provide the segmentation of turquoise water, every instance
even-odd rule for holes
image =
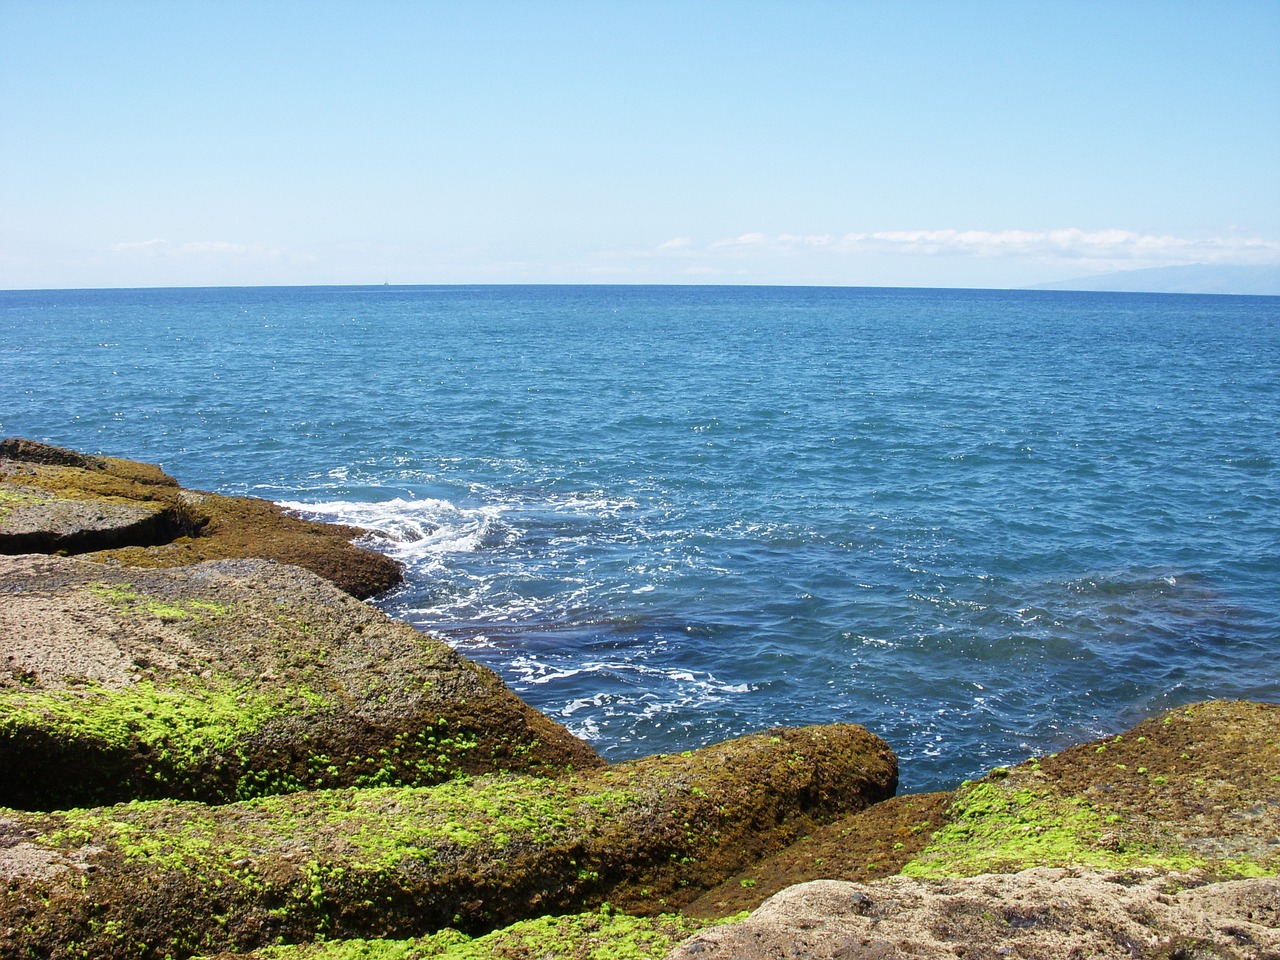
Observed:
[[[994,291],[685,287],[373,287],[0,293],[0,432],[160,463],[187,485],[274,498],[315,516],[353,521],[394,535],[384,547],[407,563],[408,582],[378,603],[496,669],[517,691],[614,759],[687,748],[770,725],[854,720],[887,738],[902,760],[904,790],[929,789],[1126,725],[1156,710],[1210,696],[1280,697],[1280,299]]]

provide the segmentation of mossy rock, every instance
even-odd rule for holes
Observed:
[[[801,837],[787,848],[751,864],[683,909],[684,915],[717,920],[755,909],[768,898],[792,885],[820,879],[867,882],[896,874],[926,847],[934,833],[947,822],[947,812],[954,795],[948,792],[897,796],[847,816]]]
[[[1008,770],[998,769],[956,791],[945,825],[901,872],[916,877],[962,876],[1012,872],[1032,867],[1088,867],[1111,869],[1197,870],[1224,877],[1280,874],[1280,705],[1242,701],[1212,701],[1172,711],[1144,722],[1124,734],[1073,747],[1057,755],[1034,759]]]
[[[464,659],[445,644],[388,617],[303,569],[257,560],[211,562],[174,570],[137,570],[76,559],[31,555],[0,558],[0,804],[21,808],[44,809],[167,797],[217,802],[304,789],[358,785],[432,784],[460,776],[502,770],[552,774],[604,765],[591,748],[516,697],[492,671]]]
[[[704,922],[673,914],[641,918],[604,909],[595,912],[566,916],[544,917],[519,922],[475,939],[450,928],[426,937],[403,940],[345,940],[271,947],[248,954],[220,954],[206,960],[547,960],[661,960],[674,946],[708,925]]]
[[[316,791],[218,806],[170,800],[49,813],[0,812],[0,874],[9,891],[0,903],[0,955],[18,957],[180,958],[203,953],[257,949],[278,942],[423,936],[450,926],[473,936],[526,919],[595,909],[607,901],[633,916],[670,912],[742,868],[842,814],[890,796],[896,784],[896,762],[884,742],[852,724],[767,732],[681,755],[660,756],[556,780],[497,774],[433,787]]]
[[[400,583],[401,569],[390,557],[352,544],[352,540],[369,534],[356,528],[301,520],[270,501],[186,490],[157,466],[114,458],[91,456],[29,440],[10,438],[0,442],[0,554],[55,553],[87,556],[95,560],[148,568],[167,568],[215,559],[258,558],[303,566],[362,599]]]
[[[1000,769],[953,792],[899,796],[836,821],[739,873],[690,904],[683,912],[696,917],[723,917],[754,908],[788,886],[815,880],[867,882],[903,872],[915,876],[966,876],[1044,866],[1091,866],[1105,868],[1202,869],[1228,876],[1278,872],[1280,848],[1280,706],[1259,703],[1217,701],[1172,711],[1122,735],[1076,746],[1056,756],[1037,758],[1010,770]]]

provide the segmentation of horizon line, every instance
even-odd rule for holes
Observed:
[[[100,292],[140,292],[193,290],[386,289],[438,288],[442,289],[490,288],[673,288],[859,290],[893,290],[1061,294],[1100,293],[1126,295],[1280,297],[1280,293],[1246,293],[1109,289],[1105,287],[1062,289],[1056,284],[1082,282],[1082,277],[1070,280],[1009,287],[975,286],[971,287],[889,284],[827,284],[727,282],[674,282],[648,283],[624,281],[548,282],[485,282],[333,283],[219,284],[130,286],[0,287],[0,294]]]

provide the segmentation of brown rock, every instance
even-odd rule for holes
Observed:
[[[1167,712],[1128,731],[989,774],[952,792],[919,800],[901,797],[837,822],[740,875],[765,887],[811,870],[815,841],[831,856],[834,876],[858,876],[863,855],[893,859],[905,875],[855,886],[822,881],[785,889],[742,924],[702,933],[671,956],[686,957],[1135,957],[1170,960],[1280,957],[1274,936],[1280,907],[1280,705],[1242,701],[1214,701]],[[725,884],[690,906],[701,915],[722,915],[738,902]],[[933,830],[905,836],[907,804],[926,802]],[[849,842],[849,856],[834,854],[842,837]]]
[[[920,876],[1013,872],[1032,866],[1154,867],[1172,870],[1199,868],[1227,876],[1280,870],[1280,705],[1242,701],[1213,701],[1171,711],[1146,721],[1126,733],[1073,747],[1053,756],[1036,758],[1009,769],[999,769],[956,790],[944,825],[903,872]]]
[[[657,757],[555,779],[496,775],[424,788],[312,791],[214,807],[171,801],[42,814],[7,812],[0,822],[0,880],[8,885],[0,904],[0,956],[25,951],[40,957],[155,958],[252,949],[278,941],[418,936],[449,926],[474,934],[547,913],[574,913],[609,902],[656,914],[680,905],[750,861],[841,813],[889,795],[896,779],[896,764],[884,743],[855,725],[770,731],[682,755]]]
[[[361,599],[383,591],[400,582],[399,566],[388,556],[353,545],[350,541],[368,534],[360,529],[301,520],[269,501],[183,490],[174,479],[153,465],[106,457],[95,457],[27,440],[11,438],[0,442],[0,554],[37,552],[83,554],[96,561],[164,569],[213,559],[258,558],[299,565],[320,575]]]
[[[130,569],[77,559],[29,555],[0,558],[0,804],[37,810],[160,796],[220,801],[307,788],[434,783],[460,776],[507,769],[552,774],[604,765],[591,748],[513,695],[492,671],[466,660],[444,644],[363,604],[306,570],[263,561],[219,561],[173,570]]]
[[[682,910],[685,915],[699,918],[718,919],[756,908],[768,898],[789,886],[817,879],[868,881],[896,874],[926,847],[933,833],[946,822],[946,813],[952,798],[950,792],[896,796],[864,810],[852,813],[805,835],[785,849],[756,862],[697,899]]]

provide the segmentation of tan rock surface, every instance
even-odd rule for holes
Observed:
[[[513,695],[493,672],[465,659],[443,644],[347,595],[307,570],[258,560],[217,561],[171,570],[132,569],[71,558],[30,555],[0,558],[0,805],[44,809],[143,798],[173,797],[221,801],[306,788],[435,783],[460,775],[506,770],[552,774],[604,765],[591,748]]]
[[[866,884],[819,880],[793,887],[770,899],[745,921],[702,931],[670,952],[668,960],[778,960],[802,957],[817,960],[942,960],[1016,957],[1025,960],[1132,960],[1140,957],[1191,960],[1257,960],[1280,957],[1280,882],[1273,878],[1241,880],[1202,886],[1203,879],[1145,871],[1127,872],[1038,868],[1019,873],[926,881],[897,877]]]

